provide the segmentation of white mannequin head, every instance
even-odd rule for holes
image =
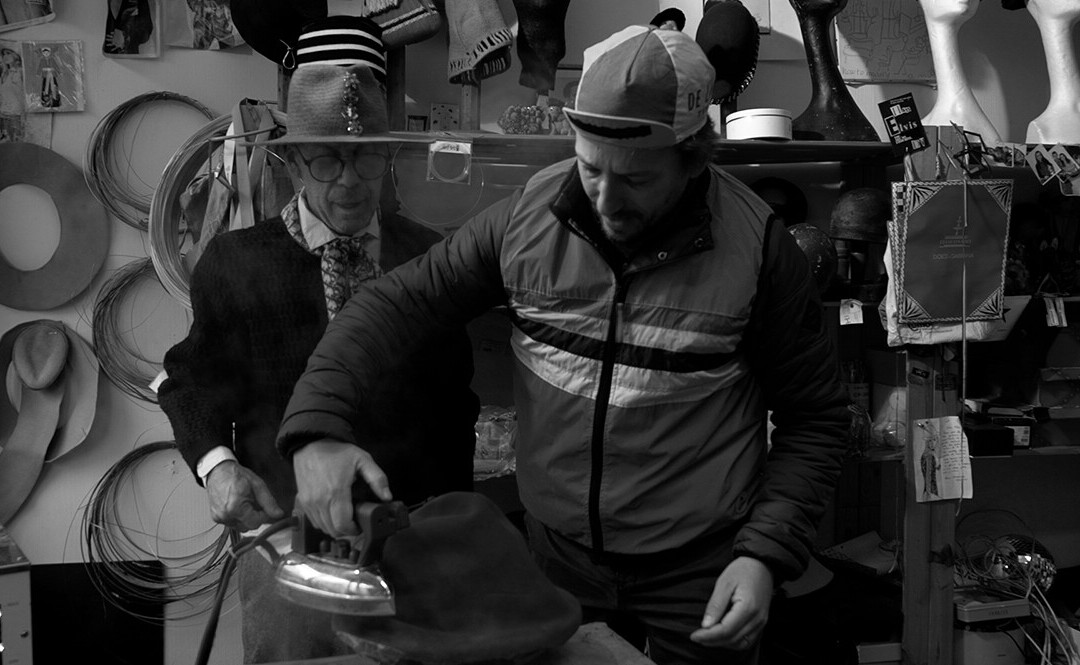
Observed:
[[[975,15],[979,5],[979,0],[919,0],[927,23],[953,23],[960,24],[965,22]]]

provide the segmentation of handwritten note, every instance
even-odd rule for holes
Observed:
[[[951,499],[971,498],[973,489],[969,450],[960,420],[957,416],[942,417],[916,420],[911,432],[916,500],[922,502]]]

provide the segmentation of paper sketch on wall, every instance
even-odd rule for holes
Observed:
[[[229,0],[171,0],[165,3],[165,39],[169,46],[207,50],[227,49],[244,45],[244,40],[237,31],[232,19]]]
[[[85,109],[84,84],[84,59],[81,41],[28,41],[22,43],[23,81],[26,111],[31,113],[81,111]]]
[[[0,0],[0,32],[17,29],[36,24],[51,21],[55,18],[51,0]]]
[[[917,0],[850,0],[846,9],[836,17],[836,36],[838,68],[845,81],[866,82],[933,82],[935,78],[931,51],[923,12]]]
[[[26,113],[21,46],[19,42],[0,40],[0,143],[13,142],[25,142],[47,147],[51,144],[51,120],[49,116]]]
[[[101,52],[107,57],[122,58],[157,58],[160,54],[160,26],[159,0],[107,0],[105,31]]]
[[[924,502],[948,499],[972,498],[973,494],[972,475],[968,445],[959,418],[955,416],[914,420],[911,437],[914,469],[912,469],[917,502]]]

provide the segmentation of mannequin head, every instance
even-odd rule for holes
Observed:
[[[1074,21],[1080,16],[1080,0],[1027,0],[1026,5],[1029,12],[1038,19]]]
[[[847,0],[790,0],[790,4],[795,10],[799,17],[814,16],[819,16],[827,18],[832,18],[845,8],[847,4]]]
[[[954,23],[959,24],[965,22],[975,15],[979,5],[979,0],[919,0],[925,16],[927,23]]]

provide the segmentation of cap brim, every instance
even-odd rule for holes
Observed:
[[[643,148],[660,148],[674,146],[677,142],[676,134],[670,127],[650,120],[606,115],[580,111],[568,108],[563,108],[568,120],[575,130],[593,140],[620,145]]]

